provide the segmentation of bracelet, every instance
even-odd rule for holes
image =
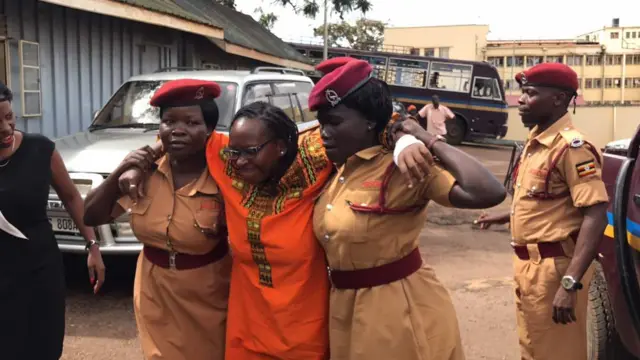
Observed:
[[[86,243],[85,250],[88,251],[94,246],[98,246],[99,248],[99,242],[97,242],[97,241],[93,239]]]
[[[440,141],[444,141],[444,138],[438,135],[434,136],[433,137],[426,145],[427,149],[428,149],[431,151],[436,142]]]

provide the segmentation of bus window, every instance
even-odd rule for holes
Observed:
[[[488,78],[482,77],[475,77],[471,96],[475,98],[485,99],[489,99],[502,100],[498,84],[497,79]]]
[[[429,88],[431,89],[447,91],[462,92],[468,93],[473,67],[472,65],[454,63],[432,62],[429,80]]]
[[[385,72],[386,72],[387,58],[385,57],[374,56],[356,55],[351,55],[351,57],[362,60],[367,61],[374,68],[373,73],[375,77],[381,80],[385,81],[386,77]]]
[[[427,75],[429,67],[429,61],[424,61],[394,58],[389,58],[389,64],[385,79],[388,84],[395,85],[420,88],[426,88]]]

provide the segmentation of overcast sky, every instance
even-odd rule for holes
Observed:
[[[613,18],[620,18],[620,26],[640,26],[640,0],[608,0],[600,1],[568,0],[552,0],[516,1],[510,0],[441,0],[437,1],[421,0],[370,0],[373,4],[372,11],[365,16],[371,19],[381,20],[392,26],[424,26],[470,24],[488,24],[490,28],[489,39],[566,39],[610,25]],[[289,8],[273,5],[273,0],[236,0],[238,10],[258,18],[254,10],[260,6],[267,12],[273,12],[280,18],[272,31],[278,36],[286,40],[313,36],[313,28],[322,25],[323,19],[322,11],[314,21],[297,14]],[[347,15],[346,20],[353,21],[362,16],[359,12]],[[331,14],[330,21],[339,21],[337,14]],[[317,0],[322,4],[324,0]]]

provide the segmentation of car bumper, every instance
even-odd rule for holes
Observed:
[[[129,244],[125,244],[103,245],[100,246],[101,253],[107,255],[136,255],[142,250],[143,246],[141,243],[133,243]],[[61,252],[66,253],[84,253],[86,252],[84,243],[64,241],[58,241],[58,246]]]

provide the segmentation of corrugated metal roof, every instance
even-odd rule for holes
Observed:
[[[276,36],[253,19],[252,17],[234,10],[225,6],[214,3],[212,0],[175,0],[175,3],[183,8],[187,12],[206,18],[210,23],[223,28],[224,32],[225,41],[244,47],[256,50],[276,57],[300,62],[310,64],[310,60],[281,39]]]
[[[199,23],[218,27],[222,27],[217,24],[209,21],[209,20],[194,13],[187,11],[177,4],[172,0],[113,0],[118,2],[128,4],[134,6],[144,8],[153,11],[175,16],[180,18]]]
[[[114,0],[119,2],[178,17],[188,20],[224,29],[224,35],[225,41],[277,57],[309,64],[310,60],[288,44],[265,28],[249,16],[222,5],[217,4],[212,0]]]

